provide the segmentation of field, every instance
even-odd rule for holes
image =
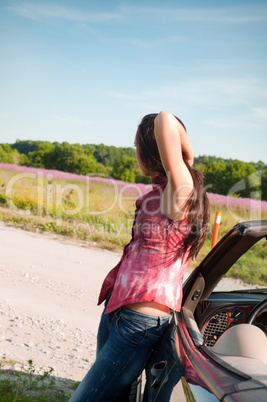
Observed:
[[[120,252],[124,245],[128,243],[130,237],[135,208],[135,200],[150,190],[152,186],[143,184],[127,183],[104,177],[85,176],[57,171],[52,171],[15,165],[0,164],[0,220],[29,231],[42,232],[46,231],[84,241],[99,247]],[[222,216],[219,237],[221,237],[235,224],[242,221],[258,219],[267,219],[267,201],[240,198],[208,193],[211,207],[210,226],[208,236],[199,256],[198,260],[190,263],[192,268],[210,251],[213,226],[216,211],[221,210]],[[249,283],[266,284],[267,280],[266,264],[267,248],[265,243],[260,243],[247,253],[245,257],[228,274]]]

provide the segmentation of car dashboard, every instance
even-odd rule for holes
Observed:
[[[204,300],[199,303],[195,312],[195,319],[204,341],[204,346],[213,346],[221,335],[230,327],[241,323],[245,323],[250,313],[255,306],[267,297],[266,293],[254,293],[246,291],[230,292],[213,292],[208,299]],[[254,324],[262,329],[267,336],[267,309],[257,317]]]

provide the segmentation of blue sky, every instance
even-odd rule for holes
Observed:
[[[43,140],[76,143],[90,143],[120,146],[132,146],[137,125],[144,114],[167,110],[177,115],[185,124],[196,155],[212,155],[248,161],[267,161],[267,1],[220,1],[138,0],[134,1],[46,0],[0,0],[0,75],[1,79],[0,96],[0,142],[12,143],[19,139]]]

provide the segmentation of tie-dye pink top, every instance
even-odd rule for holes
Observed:
[[[125,248],[121,259],[117,266],[111,270],[104,280],[99,297],[98,304],[101,304],[109,293],[113,292],[107,306],[106,313],[109,313],[124,305],[139,302],[156,302],[164,305],[175,311],[179,311],[181,307],[182,295],[182,282],[185,270],[188,262],[183,263],[181,249],[179,253],[179,245],[188,230],[186,220],[175,221],[169,218],[160,211],[160,199],[167,182],[165,176],[158,176],[152,181],[153,187],[151,192],[137,199],[136,204],[136,212],[135,219],[132,230],[132,238],[129,244]]]

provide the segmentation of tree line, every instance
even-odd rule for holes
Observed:
[[[91,174],[107,175],[116,179],[128,182],[145,183],[150,183],[152,179],[142,176],[139,170],[135,155],[135,150],[130,148],[91,144],[70,144],[66,142],[61,143],[55,142],[26,140],[26,141],[17,140],[14,144],[0,144],[0,162],[5,163],[15,163],[20,165],[36,167],[47,169],[52,169],[84,175]],[[203,171],[204,177],[204,182],[208,191],[214,193],[226,195],[232,192],[235,196],[250,197],[252,193],[256,194],[264,200],[267,200],[267,165],[260,161],[256,163],[251,162],[249,163],[231,159],[226,159],[203,155],[195,158],[195,167]]]

